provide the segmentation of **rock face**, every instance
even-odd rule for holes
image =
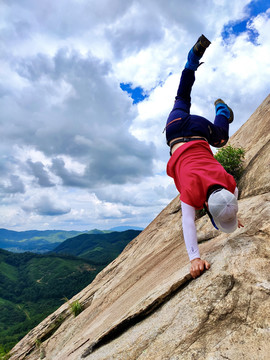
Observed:
[[[99,360],[103,359],[132,360],[199,359],[218,360],[224,359],[239,360],[270,359],[270,251],[269,194],[270,182],[269,173],[270,95],[262,104],[230,140],[230,145],[243,147],[246,151],[245,172],[239,184],[241,198],[239,202],[240,217],[245,226],[231,234],[220,233],[212,227],[207,217],[203,217],[196,221],[201,256],[211,262],[211,269],[196,280],[192,280],[189,274],[189,262],[182,236],[180,202],[178,197],[171,202],[143,232],[127,246],[120,256],[98,275],[93,282],[70,301],[78,300],[84,309],[76,318],[70,313],[69,305],[65,304],[36,327],[11,350],[11,360],[27,359],[66,360],[80,359]]]

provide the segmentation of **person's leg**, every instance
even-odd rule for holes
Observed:
[[[189,131],[187,124],[189,121],[191,102],[191,92],[195,79],[195,72],[200,65],[200,60],[204,53],[206,49],[210,44],[210,41],[201,35],[195,44],[188,53],[187,62],[183,71],[182,72],[179,85],[175,99],[174,106],[168,117],[164,132],[166,129],[166,133],[167,145],[174,139],[179,137],[196,135]]]
[[[229,117],[222,114],[216,114],[215,121],[214,119],[214,124],[208,120],[202,117],[196,116],[191,115],[191,122],[196,123],[198,127],[200,134],[208,140],[209,144],[215,147],[219,148],[225,146],[229,138]]]
[[[174,109],[175,108],[179,108],[188,113],[190,112],[191,102],[191,92],[195,79],[195,71],[190,69],[185,68],[182,72],[179,85],[175,99]]]
[[[201,116],[195,115],[190,115],[189,117],[188,130],[187,128],[185,136],[201,136],[207,139],[210,145],[216,146],[223,142],[228,140],[228,132],[229,126],[227,118],[222,115],[218,115],[216,118],[216,123],[213,123],[207,119]]]
[[[214,124],[210,121],[202,116],[194,115],[189,115],[189,120],[187,129],[185,131],[185,136],[201,136],[207,139],[209,144],[215,147],[220,147],[224,146],[227,142],[229,137],[229,125],[228,118],[221,114],[216,115]]]
[[[214,126],[218,129],[218,133],[217,135],[213,137],[212,141],[214,142],[214,146],[219,147],[223,147],[227,142],[229,138],[229,124],[233,121],[234,117],[234,115],[232,109],[221,99],[217,99],[215,102],[215,106],[216,114],[214,122]]]
[[[211,43],[204,35],[201,35],[195,44],[191,49],[188,54],[187,59],[184,70],[182,72],[179,85],[177,92],[177,96],[175,98],[175,104],[174,108],[180,108],[188,113],[189,113],[191,104],[191,92],[195,79],[195,72],[201,64],[200,61],[206,49]]]
[[[223,147],[227,142],[229,138],[229,124],[228,119],[225,115],[220,114],[215,116],[214,124],[211,124],[210,129],[210,137],[209,141],[210,145],[211,145],[218,148]]]

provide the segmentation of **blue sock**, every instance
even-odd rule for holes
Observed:
[[[216,113],[216,115],[222,115],[229,119],[230,117],[230,112],[227,105],[222,103],[218,103],[215,107]]]
[[[199,61],[201,57],[194,54],[193,48],[189,51],[188,55],[187,62],[185,66],[185,68],[196,71],[200,64],[200,62]]]

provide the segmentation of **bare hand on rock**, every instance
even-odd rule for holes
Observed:
[[[190,273],[193,278],[196,278],[200,276],[204,271],[204,270],[208,270],[210,268],[210,264],[206,261],[199,258],[198,258],[191,260],[191,264]]]

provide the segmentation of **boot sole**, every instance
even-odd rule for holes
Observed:
[[[232,123],[234,119],[234,114],[231,108],[228,106],[228,108],[230,112],[230,118],[228,120],[229,123]]]
[[[204,53],[206,49],[211,43],[206,37],[202,34],[197,41],[193,48],[194,54],[201,57]]]
[[[202,34],[198,40],[204,48],[207,48],[211,43],[211,41],[210,41]]]

